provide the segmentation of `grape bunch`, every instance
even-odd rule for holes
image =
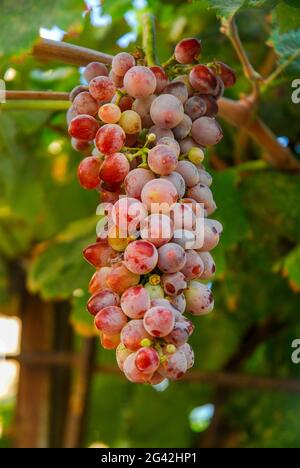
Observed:
[[[117,364],[130,382],[157,384],[165,379],[178,380],[194,365],[194,353],[188,342],[195,326],[184,314],[199,316],[212,312],[214,301],[209,282],[215,273],[215,263],[210,252],[218,244],[223,225],[209,217],[217,209],[211,189],[212,178],[203,165],[205,147],[217,144],[222,138],[222,130],[215,117],[218,111],[218,101],[226,88],[234,85],[236,79],[233,70],[224,63],[216,61],[207,65],[199,62],[202,46],[198,39],[187,38],[177,44],[174,55],[165,66],[148,66],[144,57],[121,52],[113,58],[110,70],[101,63],[93,62],[86,66],[84,73],[88,86],[78,86],[70,92],[71,107],[66,115],[73,148],[85,154],[78,167],[79,182],[86,190],[96,189],[104,208],[104,222],[98,231],[96,242],[83,250],[84,257],[96,270],[89,284],[90,298],[86,307],[94,318],[103,348],[115,350]]]

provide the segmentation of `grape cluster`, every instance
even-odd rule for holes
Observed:
[[[210,252],[218,244],[222,228],[220,222],[208,218],[217,208],[210,188],[213,179],[202,164],[206,147],[217,144],[222,139],[222,130],[215,118],[218,111],[218,100],[223,94],[224,88],[233,86],[236,78],[233,70],[222,62],[216,62],[206,65],[199,63],[201,43],[198,39],[188,38],[178,43],[173,57],[164,68],[160,66],[147,66],[144,58],[137,59],[125,52],[117,54],[113,59],[110,71],[101,63],[93,62],[86,66],[84,73],[88,86],[77,86],[70,94],[71,105],[67,117],[73,148],[86,154],[78,166],[79,183],[86,189],[96,189],[105,205],[106,223],[97,234],[96,242],[84,250],[84,258],[97,269],[89,284],[90,298],[86,307],[93,316],[104,349],[116,349],[116,359],[120,369],[130,382],[157,384],[166,378],[174,380],[179,379],[194,364],[194,354],[188,340],[194,330],[194,324],[184,315],[185,311],[195,316],[211,313],[214,305],[213,296],[208,282],[215,274],[215,264]],[[195,227],[201,218],[200,239]]]

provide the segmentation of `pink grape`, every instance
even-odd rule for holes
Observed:
[[[162,176],[167,175],[174,171],[177,165],[178,160],[176,155],[174,151],[168,146],[160,144],[151,149],[148,154],[148,164],[151,170],[155,173]]]
[[[97,114],[98,108],[98,104],[96,100],[91,96],[89,92],[82,92],[76,96],[73,102],[73,107],[75,111],[78,115],[81,114],[85,114],[89,115],[94,116]]]
[[[212,185],[212,176],[206,171],[204,169],[198,168],[198,172],[200,177],[199,182],[201,184],[203,184],[209,187]]]
[[[107,287],[111,289],[120,295],[127,289],[132,286],[139,284],[140,276],[135,274],[128,270],[124,264],[121,263],[113,265],[107,275],[106,280]]]
[[[158,371],[166,378],[173,380],[178,380],[184,375],[187,370],[187,360],[185,354],[182,350],[178,349],[173,354],[167,355],[167,360],[162,363]]]
[[[215,145],[220,142],[223,137],[223,132],[220,126],[216,120],[212,118],[204,116],[194,121],[192,125],[192,136],[195,140],[195,141],[201,145],[207,146],[211,145]]]
[[[81,114],[73,118],[70,122],[68,130],[70,135],[75,138],[85,141],[90,141],[94,139],[99,128],[99,124],[95,118],[89,115]]]
[[[166,176],[163,176],[163,179],[167,180],[172,183],[175,187],[179,197],[180,198],[184,196],[186,189],[185,181],[184,180],[182,176],[182,175],[175,171],[172,172],[172,173]]]
[[[187,154],[192,148],[199,148],[200,146],[194,139],[189,136],[179,142],[181,153]],[[203,148],[202,146],[201,148]]]
[[[133,110],[138,113],[141,119],[143,127],[145,128],[149,128],[154,125],[150,115],[150,111],[151,105],[154,100],[156,97],[155,95],[151,95],[144,98],[137,99],[133,102],[132,106],[132,110]]]
[[[181,160],[182,161],[178,161],[178,163],[176,167],[176,172],[177,172],[182,175],[185,181],[187,187],[192,187],[199,183],[199,179],[200,177],[197,169],[195,165],[189,161]]]
[[[154,174],[150,170],[142,168],[136,168],[129,172],[124,181],[125,191],[127,196],[135,198],[140,199],[142,190],[146,183],[155,178]]]
[[[213,94],[213,95],[217,101],[218,100],[223,97],[225,91],[225,87],[223,82],[219,76],[217,76],[218,86],[216,90]]]
[[[201,275],[201,279],[209,279],[213,277],[215,273],[216,269],[215,263],[212,256],[209,252],[199,252],[199,255],[203,263],[204,267],[204,269]]]
[[[122,77],[117,75],[111,70],[109,73],[109,77],[113,82],[115,86],[115,87],[120,89],[123,88],[124,84],[124,77]],[[116,93],[114,97],[112,100],[112,101],[117,98],[118,95]]]
[[[166,274],[162,275],[161,280],[165,293],[169,296],[176,296],[182,293],[187,286],[186,282],[185,277],[181,272],[176,272],[178,273]]]
[[[197,281],[191,281],[188,283],[188,287],[184,292],[186,300],[186,310],[193,315],[197,316],[199,315],[203,315],[207,314],[213,310],[214,305],[214,301],[212,293],[209,287]]]
[[[132,353],[134,354],[129,355],[125,361],[123,365],[123,371],[126,377],[130,382],[135,383],[144,383],[149,379],[151,378],[151,374],[148,374],[140,372],[137,368],[135,363],[136,357],[136,353]]]
[[[136,353],[135,358],[135,364],[138,370],[143,373],[153,374],[158,368],[160,364],[160,359],[158,353],[154,348],[150,347],[146,348],[145,346],[144,348],[140,348]]]
[[[174,96],[184,105],[188,98],[188,90],[186,86],[183,82],[179,81],[173,81],[167,85],[163,92],[165,94],[173,95]]]
[[[187,280],[190,280],[200,278],[204,270],[204,265],[202,260],[198,253],[194,250],[188,250],[186,253],[186,263],[184,267],[181,271]]]
[[[172,220],[168,216],[161,214],[156,213],[149,216],[144,219],[141,223],[141,231],[140,229],[141,238],[150,242],[156,247],[159,247],[168,242],[172,239],[174,229]]]
[[[92,294],[102,291],[107,288],[107,282],[106,284],[107,277],[111,270],[111,267],[105,266],[96,271],[92,277],[89,284],[89,292]]]
[[[74,108],[73,109],[73,105],[71,105],[67,111],[66,118],[66,119],[68,126],[69,126],[71,122],[74,118],[78,116],[78,115]],[[172,135],[173,137],[173,134]]]
[[[120,333],[123,328],[127,322],[127,318],[120,307],[114,306],[107,306],[100,310],[97,314],[95,318],[95,322],[96,328],[108,334],[115,334]]]
[[[174,231],[174,233],[172,241],[173,242],[179,245],[186,250],[191,248],[194,246],[195,240],[195,235],[193,232],[186,229],[178,229]]]
[[[205,115],[207,110],[207,108],[206,101],[202,98],[198,96],[193,96],[188,99],[184,107],[185,112],[193,121],[200,117]]]
[[[116,351],[116,359],[118,366],[119,367],[122,372],[123,370],[124,362],[131,353],[132,355],[132,351],[127,349],[122,342],[117,346]]]
[[[124,86],[126,90],[129,95],[135,98],[141,98],[146,97],[151,95],[155,92],[156,86],[156,80],[155,75],[149,68],[142,66],[134,66],[128,70],[124,77]]]
[[[169,243],[162,246],[158,249],[158,266],[162,272],[167,273],[175,273],[179,271],[184,267],[186,260],[186,256],[185,252],[183,248],[177,244],[173,243]]]
[[[190,198],[194,199],[196,202],[205,204],[204,205],[205,210],[206,209],[210,207],[213,201],[213,196],[211,191],[208,186],[207,186],[203,184],[198,184],[194,186],[189,188],[187,192],[187,197]]]
[[[143,318],[144,314],[150,307],[150,297],[146,289],[143,286],[139,285],[138,286],[134,286],[126,290],[123,294],[121,298],[121,307],[124,313],[130,318],[134,319],[138,319]]]
[[[104,290],[97,293],[92,296],[89,300],[87,304],[87,308],[90,313],[95,316],[100,310],[106,307],[111,306],[119,306],[120,302],[120,299],[118,295],[113,291],[108,289],[104,289]]]
[[[148,134],[154,134],[156,137],[156,141],[158,141],[162,138],[166,137],[174,139],[174,135],[171,129],[163,129],[156,125],[153,125],[149,130]]]
[[[118,76],[123,77],[129,69],[135,66],[135,60],[133,56],[125,52],[120,52],[122,53],[119,53],[115,56],[114,57],[112,61],[112,72]]]
[[[180,148],[179,144],[174,138],[166,137],[162,137],[157,141],[157,145],[161,145],[159,144],[165,145],[169,147],[173,150],[177,157],[178,158],[180,154]]]
[[[158,337],[163,337],[169,334],[172,330],[174,326],[175,322],[175,318],[174,313],[170,310],[160,306],[156,306],[149,309],[144,316],[143,321],[144,326],[146,330],[151,336]]]
[[[212,117],[216,116],[218,113],[218,104],[216,99],[214,96],[206,94],[202,94],[198,96],[201,97],[204,101],[205,99],[207,109],[205,115],[205,116]]]
[[[189,134],[191,130],[192,126],[192,121],[190,117],[188,115],[184,114],[182,121],[174,128],[173,127],[173,132],[176,139],[181,140],[187,137]]]
[[[111,248],[108,243],[106,239],[104,239],[92,244],[88,245],[83,251],[84,258],[92,265],[97,268],[105,266],[111,260],[117,255]]]
[[[156,87],[155,92],[156,94],[160,94],[165,88],[168,84],[169,80],[167,75],[163,68],[159,66],[151,66],[150,69],[154,74],[156,78]]]
[[[177,81],[184,83],[188,91],[188,95],[189,97],[193,95],[194,94],[194,90],[190,83],[188,75],[179,75],[173,79],[173,82],[179,82]]]
[[[172,183],[167,180],[161,179],[155,179],[146,183],[142,190],[141,195],[141,199],[147,209],[152,213],[156,212],[160,210],[163,214],[169,211],[169,207],[178,200],[178,195],[175,187]]]
[[[100,179],[99,175],[100,169],[102,162],[98,157],[94,156],[89,156],[91,157],[84,158],[80,163],[78,167],[78,171],[77,172],[79,181],[82,187],[88,190],[95,189],[98,185],[100,183]]]
[[[123,182],[125,178],[129,172],[130,168],[129,163],[125,155],[122,153],[115,152],[115,153],[107,155],[100,169],[100,176],[103,181],[108,182],[119,183]]]
[[[101,153],[106,154],[116,153],[121,150],[125,142],[126,136],[124,131],[119,125],[115,124],[106,124],[101,127],[98,131],[96,135],[95,142],[96,146]]]
[[[205,65],[199,64],[194,67],[191,71],[189,75],[189,79],[192,86],[194,88],[198,91],[203,94],[213,94],[216,90],[218,86],[218,82],[216,76],[212,70]]]
[[[141,342],[146,339],[151,340],[151,335],[147,332],[145,328],[142,320],[133,319],[128,322],[124,327],[121,332],[121,341],[126,348],[132,351],[135,351],[142,347]]]
[[[151,243],[147,241],[143,240],[138,240],[129,244],[126,249],[124,255],[124,262],[128,270],[136,274],[146,274],[151,272],[156,266],[158,259],[158,253],[156,247]]]
[[[234,86],[236,82],[236,75],[233,69],[226,64],[222,62],[218,61],[216,61],[211,68],[212,68],[215,73],[220,77],[224,84],[226,88]]]
[[[185,345],[180,346],[179,350],[183,351],[187,360],[187,369],[189,369],[194,366],[194,352],[191,346],[187,343],[183,344]]]
[[[89,91],[92,96],[96,99],[100,101],[110,101],[114,95],[116,91],[116,88],[114,82],[109,77],[105,76],[97,76],[90,81],[89,86]]]
[[[181,203],[176,203],[171,206],[170,212],[170,216],[173,222],[175,230],[183,229],[188,230],[192,230],[195,224],[196,219],[191,206],[187,204]]]
[[[184,114],[183,106],[181,102],[174,96],[170,94],[164,94],[157,97],[152,103],[150,111],[151,117],[155,125],[163,129],[170,129],[175,127],[182,121]]]
[[[80,140],[75,138],[71,138],[71,142],[72,148],[76,151],[80,152],[84,152],[89,151],[90,147],[90,142],[82,140]]]
[[[97,62],[90,62],[86,67],[83,73],[83,75],[87,82],[89,82],[94,78],[100,76],[108,76],[108,72],[107,68],[104,64]]]
[[[202,48],[201,41],[195,38],[186,38],[182,40],[176,45],[175,52],[175,57],[178,62],[182,64],[188,64],[193,63],[195,59],[197,59],[201,52]]]
[[[183,293],[181,293],[176,296],[172,296],[170,299],[170,302],[172,306],[176,308],[179,312],[183,314],[185,312],[186,306],[186,301],[185,297]]]
[[[119,199],[112,208],[111,213],[111,217],[114,224],[119,227],[122,234],[127,234],[128,232],[130,236],[135,236],[137,230],[141,222],[145,219],[147,215],[147,211],[142,203],[136,199],[132,198],[125,197]]]
[[[212,250],[218,245],[220,238],[219,232],[217,230],[209,221],[210,220],[204,220],[204,234],[203,245],[201,246],[196,245],[195,249],[200,252],[208,252]]]
[[[80,85],[79,85],[74,88],[73,88],[69,94],[69,99],[72,103],[73,102],[77,95],[78,95],[83,92],[87,92],[89,90],[88,86]]]
[[[112,103],[108,103],[101,106],[98,113],[100,119],[104,122],[110,124],[114,124],[116,123],[120,120],[121,116],[121,112],[120,108],[116,105]]]
[[[165,340],[167,343],[175,345],[176,347],[181,346],[187,342],[189,338],[189,332],[187,324],[183,322],[176,322],[173,329],[170,334],[165,337]]]

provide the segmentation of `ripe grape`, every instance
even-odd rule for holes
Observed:
[[[154,125],[150,115],[150,111],[151,105],[154,100],[157,97],[154,95],[150,95],[150,96],[143,98],[137,99],[133,102],[132,106],[132,110],[133,110],[138,113],[141,119],[143,128],[148,128]]]
[[[182,40],[176,45],[175,52],[175,57],[178,62],[182,64],[189,64],[194,62],[198,57],[201,52],[202,48],[201,41],[195,38],[186,38]]]
[[[174,139],[174,135],[171,129],[163,129],[156,125],[155,125],[150,128],[148,133],[150,134],[154,134],[156,137],[156,141],[158,141],[162,138],[166,137]]]
[[[126,249],[127,245],[133,240],[131,238],[127,236],[127,230],[125,233],[118,227],[114,225],[109,228],[107,237],[109,245],[113,248],[112,249],[118,252],[122,252]]]
[[[119,306],[120,302],[120,299],[118,295],[113,291],[108,289],[105,289],[93,295],[89,300],[87,304],[87,308],[90,313],[95,316],[100,310],[108,306]]]
[[[192,187],[199,183],[199,179],[200,177],[197,169],[194,164],[189,161],[181,160],[182,161],[178,161],[178,163],[176,167],[176,172],[177,172],[182,175],[185,181],[187,187]]]
[[[183,104],[188,100],[188,91],[186,86],[183,82],[179,81],[173,81],[166,86],[163,92],[165,94],[173,95],[174,96]]]
[[[188,155],[189,160],[196,165],[201,164],[204,158],[204,151],[200,148],[194,147],[189,150]],[[199,173],[199,170],[198,171]],[[200,176],[200,173],[199,174]]]
[[[104,64],[97,62],[90,62],[86,67],[83,73],[83,75],[87,82],[89,82],[94,78],[100,76],[108,76],[108,72],[107,68]]]
[[[207,209],[212,205],[213,200],[213,196],[211,191],[209,187],[203,184],[198,184],[194,186],[189,188],[187,192],[187,197],[190,198],[194,199],[196,202],[204,204],[204,208]]]
[[[198,167],[198,171],[200,178],[199,183],[202,184],[206,185],[206,186],[210,187],[212,183],[212,177],[208,172],[203,169],[199,169]]]
[[[125,142],[126,136],[124,131],[119,125],[115,124],[106,124],[101,127],[98,131],[96,135],[95,142],[96,146],[101,153],[106,154],[116,153],[121,150]]]
[[[127,110],[123,112],[119,121],[119,125],[122,127],[126,134],[132,135],[136,134],[140,132],[142,127],[142,123],[141,118],[138,113],[133,110]]]
[[[112,335],[110,334],[106,334],[100,331],[100,341],[103,348],[108,350],[112,350],[117,348],[117,347],[120,343],[120,334],[116,334]]]
[[[234,86],[236,82],[236,75],[232,68],[225,64],[225,63],[218,61],[216,61],[211,68],[212,68],[215,73],[220,76],[221,80],[223,81],[224,85],[226,88]]]
[[[223,134],[222,130],[220,126],[216,120],[212,118],[204,116],[194,121],[192,127],[192,136],[198,144],[206,146],[209,145],[215,145],[223,138]]]
[[[77,95],[78,95],[83,92],[85,92],[89,90],[88,86],[80,85],[79,85],[74,88],[73,88],[69,94],[69,99],[72,103],[73,102]]]
[[[72,120],[78,115],[75,111],[73,107],[74,106],[70,106],[68,110],[67,109],[66,119],[68,126],[69,126]],[[172,135],[173,137],[173,134]]]
[[[97,114],[98,108],[98,104],[96,100],[91,96],[89,92],[82,92],[76,96],[73,102],[73,107],[75,111],[78,115],[81,114],[85,114],[89,115],[94,116]]]
[[[192,121],[190,117],[188,115],[184,114],[182,121],[174,128],[173,127],[173,132],[176,139],[181,140],[187,137],[189,134],[191,130],[192,126]]]
[[[119,76],[115,74],[112,70],[110,70],[109,75],[109,77],[113,82],[116,88],[120,89],[123,88],[124,84],[124,77]],[[112,102],[114,102],[114,98],[115,100],[118,96],[118,94],[114,94],[116,95],[112,98]]]
[[[136,353],[132,353],[134,354],[129,355],[125,361],[123,365],[123,371],[126,377],[130,382],[135,383],[144,383],[149,379],[151,378],[151,374],[146,374],[139,371],[135,365]]]
[[[209,252],[199,252],[199,255],[203,263],[204,267],[204,269],[201,275],[201,279],[209,279],[214,276],[216,269],[215,263],[213,259],[213,258]]]
[[[219,232],[217,230],[209,221],[211,221],[205,219],[204,222],[204,233],[203,244],[199,246],[197,244],[195,247],[196,250],[202,252],[208,252],[212,250],[218,245],[220,238]]]
[[[142,168],[136,168],[129,172],[124,181],[125,191],[128,196],[135,198],[140,199],[142,190],[146,183],[155,178],[154,174],[150,170]]]
[[[168,84],[169,80],[167,75],[163,68],[159,66],[151,66],[150,69],[154,74],[156,78],[156,87],[155,92],[156,94],[160,94],[165,88]]]
[[[123,294],[121,298],[121,307],[124,313],[130,318],[134,319],[138,319],[143,318],[144,314],[150,307],[150,298],[149,294],[143,286],[139,285],[138,286],[134,286],[126,290]]]
[[[194,246],[195,240],[195,236],[193,232],[185,229],[178,229],[174,231],[174,233],[172,241],[173,242],[179,245],[186,250],[190,249]]]
[[[198,147],[202,148],[192,137],[188,136],[179,142],[181,153],[187,154],[192,148]]]
[[[213,94],[213,95],[217,101],[218,100],[224,95],[225,87],[223,82],[219,76],[217,76],[218,86],[216,90]]]
[[[158,353],[154,348],[150,347],[147,348],[143,347],[145,348],[141,348],[136,352],[135,359],[135,364],[138,370],[143,373],[152,374],[157,370],[160,364],[160,359]]]
[[[191,206],[188,204],[180,203],[176,203],[171,206],[170,212],[170,216],[173,222],[175,230],[185,229],[186,230],[192,230],[195,223],[196,219]]]
[[[212,94],[217,90],[218,84],[217,78],[213,71],[205,65],[199,64],[194,67],[191,71],[189,75],[189,79],[192,86],[194,88],[198,91],[203,94]]]
[[[118,200],[113,207],[111,211],[111,215],[113,223],[118,226],[123,234],[127,235],[127,233],[131,236],[136,236],[138,228],[141,222],[145,219],[147,215],[147,211],[144,206],[141,202],[134,198],[129,198],[125,197]]]
[[[82,114],[76,116],[70,121],[68,131],[71,136],[78,139],[85,141],[90,141],[94,139],[99,128],[99,124],[95,118],[89,115]]]
[[[173,380],[178,380],[184,375],[187,370],[187,360],[185,354],[182,350],[178,349],[173,354],[167,355],[167,360],[162,363],[158,371],[166,378]]]
[[[180,346],[179,350],[183,351],[187,360],[187,369],[189,369],[194,366],[194,352],[191,346],[187,343],[183,344],[185,345]]]
[[[214,306],[214,301],[212,293],[209,287],[197,281],[191,281],[188,283],[188,287],[184,292],[186,300],[186,310],[193,315],[203,315],[211,312]]]
[[[190,97],[193,95],[194,91],[194,90],[190,83],[188,75],[179,75],[173,79],[173,82],[179,82],[177,81],[184,83],[188,91],[188,96]]]
[[[185,312],[186,306],[186,301],[185,297],[183,293],[181,293],[176,296],[172,296],[170,299],[170,302],[172,306],[176,308],[179,312],[183,314]]]
[[[141,223],[141,227],[140,232],[141,238],[150,242],[156,247],[159,247],[168,242],[172,239],[174,229],[172,220],[166,215],[156,213],[158,214],[153,214],[145,218]]]
[[[188,250],[186,253],[186,263],[184,267],[181,271],[186,279],[186,280],[190,280],[200,278],[204,270],[204,265],[202,260],[198,253],[194,250]]]
[[[75,138],[71,138],[71,143],[72,147],[75,151],[82,152],[87,152],[90,148],[90,142],[82,140],[80,140]]]
[[[157,145],[165,145],[171,148],[178,158],[180,154],[180,148],[179,144],[174,138],[166,137],[162,137],[157,141]]]
[[[80,183],[82,187],[89,190],[91,189],[95,189],[98,185],[100,181],[99,175],[100,169],[102,162],[98,157],[94,156],[89,156],[91,157],[84,158],[80,163],[78,167],[78,178]]]
[[[86,260],[91,264],[97,268],[101,267],[106,266],[108,262],[116,256],[116,254],[105,239],[90,245],[84,249],[83,254]]]
[[[142,320],[133,319],[128,322],[124,327],[121,332],[121,341],[126,348],[132,351],[136,351],[142,347],[141,342],[146,339],[151,340],[151,335],[147,332],[145,328]]]
[[[104,122],[110,124],[114,124],[116,123],[120,120],[121,116],[121,112],[120,108],[116,105],[112,103],[108,103],[101,106],[98,113],[100,119]]]
[[[218,104],[215,97],[211,95],[205,94],[198,96],[201,97],[206,103],[207,110],[206,111],[205,116],[212,117],[216,116],[218,112]]]
[[[181,102],[174,96],[170,94],[164,94],[157,97],[153,102],[151,106],[150,113],[152,119],[155,125],[163,129],[170,129],[175,127],[182,121],[184,114],[183,106]]]
[[[124,95],[126,96],[122,96],[118,104],[119,108],[120,108],[121,112],[132,109],[133,103],[134,101],[132,97],[128,95]],[[112,103],[115,103],[118,98],[118,97],[117,93],[112,100]]]
[[[161,280],[165,293],[170,296],[176,296],[182,293],[187,286],[187,284],[184,275],[180,272],[176,272],[178,273],[166,274],[162,275]]]
[[[128,245],[125,251],[124,256],[124,262],[126,266],[132,273],[139,274],[146,274],[151,272],[155,267],[157,263],[158,259],[158,253],[156,247],[150,242],[143,240],[137,240]]]
[[[127,349],[122,342],[117,346],[116,351],[116,359],[118,366],[119,367],[122,372],[123,370],[124,362],[129,355],[132,354],[132,351]]]
[[[190,335],[188,327],[186,323],[182,322],[176,322],[173,329],[170,334],[165,337],[165,339],[167,343],[175,345],[176,347],[184,345],[188,340]]]
[[[112,61],[112,70],[114,74],[118,76],[123,77],[129,69],[135,66],[135,60],[133,56],[125,52],[120,52],[122,53],[119,53],[115,56],[114,57]]]
[[[129,163],[125,155],[122,153],[115,152],[115,153],[107,155],[100,169],[100,178],[104,181],[109,183],[110,182],[119,183],[123,182],[128,173],[129,173],[130,167]]]
[[[186,260],[186,256],[185,252],[183,248],[177,244],[173,243],[169,243],[162,246],[158,249],[158,266],[162,272],[167,273],[175,273],[179,271],[184,267]]]
[[[155,173],[162,176],[167,175],[174,171],[177,165],[178,160],[176,155],[174,151],[170,147],[165,145],[159,144],[150,150],[148,154],[148,164],[151,170]]]
[[[92,96],[96,99],[100,101],[110,101],[114,95],[116,91],[116,87],[112,79],[106,76],[97,76],[91,80],[89,84],[89,91]]]
[[[124,86],[126,90],[129,95],[135,98],[141,98],[149,96],[155,93],[156,85],[156,80],[155,75],[149,68],[142,66],[135,66],[129,69],[124,77]]]
[[[193,121],[200,117],[205,115],[207,110],[207,107],[206,102],[202,97],[198,96],[194,96],[189,98],[185,104],[184,109],[185,112]]]
[[[174,171],[172,173],[166,176],[163,176],[162,178],[169,181],[170,182],[174,185],[177,191],[179,198],[183,197],[185,193],[186,189],[185,181],[184,180],[182,176],[178,172]]]
[[[153,299],[157,299],[165,297],[164,296],[164,292],[161,286],[159,285],[153,285],[149,282],[147,282],[144,286],[148,293],[152,302]]]
[[[106,283],[107,287],[111,289],[120,295],[127,289],[132,286],[139,284],[140,276],[135,274],[128,270],[124,264],[120,263],[112,266],[112,267],[108,273],[106,279]]]
[[[120,307],[116,306],[107,306],[98,312],[95,318],[95,322],[96,328],[104,332],[105,333],[113,335],[114,334],[120,333],[123,328],[127,322],[127,318]]]
[[[107,282],[106,284],[107,277],[111,270],[111,267],[109,267],[105,266],[96,271],[92,277],[89,284],[89,293],[94,294],[103,290],[107,288]]]
[[[144,204],[149,212],[154,213],[160,211],[163,213],[168,212],[170,207],[173,203],[177,201],[178,195],[175,187],[172,183],[167,180],[163,179],[155,179],[146,183],[142,190],[141,195],[141,199]]]
[[[172,330],[174,326],[175,322],[175,317],[172,311],[161,306],[157,306],[149,309],[144,316],[143,321],[144,326],[146,330],[151,336],[158,337],[163,337],[169,334]]]

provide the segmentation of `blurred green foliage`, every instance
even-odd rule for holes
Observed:
[[[300,175],[276,171],[258,162],[262,150],[245,136],[242,129],[234,129],[226,124],[224,141],[214,150],[227,166],[224,170],[215,172],[213,188],[218,207],[216,217],[225,225],[222,241],[215,253],[218,270],[213,286],[216,302],[215,312],[210,316],[199,319],[192,341],[196,354],[196,370],[220,370],[242,345],[244,334],[250,326],[271,317],[287,320],[288,325],[280,333],[258,346],[243,366],[244,371],[258,375],[300,378],[300,367],[292,364],[290,358],[292,340],[300,336],[299,310],[300,270]],[[72,150],[66,131],[65,117],[62,113],[45,111],[5,111],[0,109],[0,303],[5,311],[12,311],[15,303],[14,266],[18,263],[26,271],[28,291],[39,294],[44,300],[70,299],[72,306],[72,321],[77,331],[86,333],[92,330],[91,320],[84,307],[87,285],[93,270],[82,260],[81,249],[94,239],[97,195],[82,190],[77,183],[76,170],[80,156]],[[99,5],[88,12],[82,0],[55,0],[51,2],[26,0],[15,4],[6,0],[1,3],[0,36],[0,77],[4,76],[9,66],[17,71],[15,78],[7,83],[8,89],[33,89],[67,91],[79,83],[79,69],[58,63],[42,63],[24,54],[38,38],[39,28],[56,26],[68,32],[65,40],[113,54],[120,50],[117,41],[127,33],[137,34],[136,41],[129,43],[128,50],[132,51],[141,41],[141,29],[137,22],[142,12],[128,0],[104,0],[102,14],[110,15],[110,21],[100,27],[96,25],[100,12]],[[249,86],[230,43],[219,31],[219,16],[236,14],[241,37],[255,68],[262,70],[272,46],[283,61],[300,48],[300,8],[294,8],[290,2],[266,0],[197,0],[193,1],[149,0],[148,5],[157,18],[158,53],[162,61],[169,57],[175,44],[181,37],[196,35],[203,40],[203,62],[217,58],[234,66],[239,77],[236,87],[226,95],[236,100],[242,93],[249,92]],[[188,447],[201,443],[201,438],[190,429],[188,415],[194,407],[214,402],[214,389],[209,385],[182,382],[170,384],[163,393],[143,386],[133,386],[120,377],[99,374],[94,377],[86,437],[86,445],[98,440],[115,447]],[[222,407],[228,437],[233,446],[262,447],[300,447],[299,425],[299,397],[253,390],[232,390]],[[275,134],[287,137],[293,149],[300,145],[299,106],[291,102],[291,80],[300,74],[300,60],[293,63],[263,96],[259,112]],[[114,363],[114,352],[98,351],[101,363]],[[83,295],[73,295],[74,290],[81,290]],[[135,22],[128,22],[128,11]]]

